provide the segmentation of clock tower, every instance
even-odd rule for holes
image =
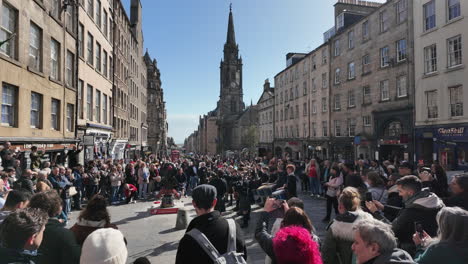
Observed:
[[[239,55],[239,49],[235,39],[234,23],[233,21],[232,8],[230,8],[228,24],[227,39],[224,48],[224,57],[220,64],[220,97],[218,103],[218,115],[220,118],[224,118],[235,115],[236,116],[240,115],[244,110],[245,106],[243,102],[242,75],[242,59]]]
[[[230,5],[228,24],[227,39],[224,45],[224,56],[220,64],[220,96],[217,105],[217,118],[218,136],[216,140],[218,153],[223,153],[228,150],[232,150],[236,148],[235,143],[234,143],[239,136],[236,129],[237,121],[245,110],[245,106],[243,100],[242,75],[242,59],[239,55],[239,49],[235,39],[234,23],[233,20],[232,8]]]

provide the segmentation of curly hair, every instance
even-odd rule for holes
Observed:
[[[32,208],[37,208],[42,210],[47,213],[49,217],[54,217],[58,215],[61,211],[62,209],[62,200],[59,196],[56,190],[49,190],[47,191],[35,194],[31,199],[29,205]]]
[[[277,262],[281,264],[286,263],[293,263],[316,264],[322,264],[322,260],[320,254],[317,243],[311,238],[310,232],[302,227],[296,226],[288,226],[280,229],[273,239],[273,246],[274,252]]]
[[[105,197],[97,194],[91,198],[85,209],[80,214],[78,218],[80,220],[84,220],[82,219],[93,221],[100,221],[105,220],[108,225],[111,223],[110,220],[110,215],[107,209],[107,201]]]

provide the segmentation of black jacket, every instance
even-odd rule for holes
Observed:
[[[447,206],[452,207],[456,207],[454,206],[460,207],[466,210],[468,210],[468,193],[465,192],[463,193],[446,198],[443,199],[444,204]]]
[[[38,255],[35,259],[36,264],[60,264],[64,263],[71,264],[78,264],[80,260],[81,248],[77,242],[73,232],[68,229],[64,228],[62,224],[55,218],[49,218],[45,228],[43,239],[38,251]]]
[[[269,219],[270,217],[268,212],[261,212],[260,214],[260,218],[257,223],[255,231],[255,238],[260,246],[266,254],[267,256],[271,258],[272,262],[270,263],[274,264],[276,263],[276,259],[273,248],[273,236],[268,233],[267,230],[269,223]]]
[[[228,241],[228,233],[229,229],[227,220],[222,217],[218,211],[213,211],[213,212],[196,217],[190,223],[186,231],[187,233],[194,228],[196,228],[206,236],[221,255],[226,253]],[[176,258],[176,264],[197,263],[202,263],[206,264],[213,263],[209,256],[208,256],[193,238],[186,234],[181,240],[178,247]],[[237,252],[244,254],[244,259],[247,259],[247,251],[241,230],[236,222],[236,242]]]
[[[297,197],[297,185],[296,176],[293,174],[291,174],[287,176],[287,195],[288,199],[293,197]]]
[[[23,251],[13,250],[0,247],[0,264],[13,264],[11,263],[18,264],[33,264],[35,263],[31,260],[33,256]]]

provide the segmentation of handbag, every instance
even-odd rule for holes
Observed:
[[[69,192],[69,196],[73,196],[77,194],[78,194],[78,193],[75,186],[71,186],[71,188],[70,186],[68,190]]]

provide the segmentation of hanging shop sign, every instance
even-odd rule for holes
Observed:
[[[84,135],[83,138],[83,145],[86,146],[94,146],[95,140],[95,139],[94,135]]]

